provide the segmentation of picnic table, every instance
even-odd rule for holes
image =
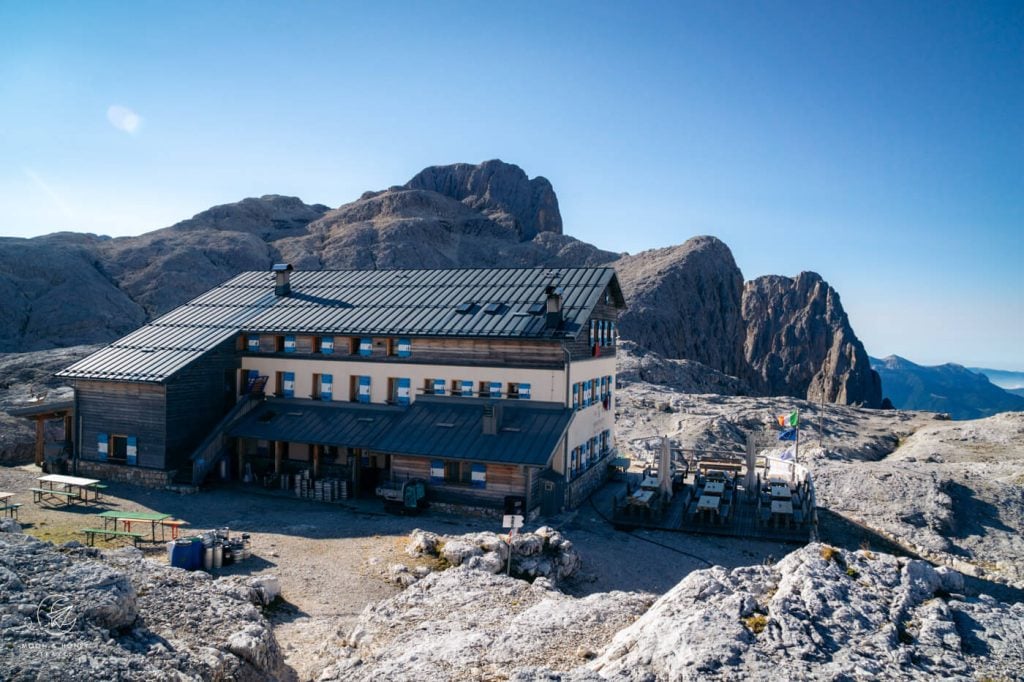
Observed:
[[[773,500],[771,503],[771,511],[773,514],[792,515],[793,509],[791,501],[787,500]]]
[[[645,476],[642,480],[640,486],[641,490],[658,490],[660,486],[659,487],[659,482],[657,477],[649,476]]]
[[[88,493],[91,489],[94,493],[94,502],[98,497],[98,491],[93,487],[100,484],[100,480],[55,474],[38,477],[39,487],[31,489],[35,502],[40,502],[44,495],[64,498],[65,503],[69,503],[73,498],[81,499],[85,504],[89,502]],[[45,489],[42,484],[47,485]]]
[[[18,510],[21,506],[20,504],[12,503],[8,501],[15,494],[8,492],[0,492],[0,512],[1,512],[10,517],[16,519]]]
[[[720,503],[721,498],[713,495],[702,495],[699,499],[697,505],[698,511],[717,511]]]
[[[649,505],[656,491],[648,490],[638,490],[627,498],[627,503],[645,507]]]
[[[772,498],[777,499],[789,499],[792,495],[789,485],[785,483],[774,482],[770,484],[770,490]]]
[[[138,512],[128,511],[113,510],[104,512],[98,515],[104,520],[104,529],[108,528],[111,523],[116,531],[118,521],[121,521],[124,529],[131,533],[131,527],[133,523],[151,523],[151,531],[152,541],[156,543],[155,530],[157,525],[166,520],[171,518],[171,515],[158,512]]]
[[[724,481],[710,480],[704,484],[703,490],[705,495],[721,495],[725,489],[725,485]]]

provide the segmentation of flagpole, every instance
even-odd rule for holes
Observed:
[[[799,417],[797,411],[797,424],[795,428],[796,434],[794,449],[794,464],[798,463],[799,453]]]

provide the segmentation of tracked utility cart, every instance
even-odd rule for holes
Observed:
[[[376,495],[383,498],[386,510],[396,513],[413,514],[425,509],[427,505],[426,498],[426,484],[422,479],[413,478],[402,480],[392,480],[384,482],[376,488]]]

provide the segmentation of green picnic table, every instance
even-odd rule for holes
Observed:
[[[120,519],[124,528],[130,531],[132,523],[141,522],[147,522],[151,524],[152,534],[152,541],[156,543],[155,532],[157,524],[163,521],[171,518],[171,515],[158,512],[137,512],[112,510],[104,512],[98,515],[103,518],[105,530],[111,522],[115,531],[117,528],[117,523]]]

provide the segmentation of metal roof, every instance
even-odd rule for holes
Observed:
[[[365,448],[372,448],[402,414],[398,407],[352,403],[332,403],[310,400],[280,399],[266,401],[264,405],[255,409],[228,431],[229,436],[325,445],[336,445]]]
[[[487,399],[423,396],[407,407],[322,402],[311,400],[275,399],[254,410],[228,431],[228,436],[324,445],[356,447],[393,454],[544,467],[559,444],[573,416],[573,412],[561,404],[533,401],[500,400],[502,412],[499,431],[493,435],[483,434],[483,407],[493,401]]]
[[[607,288],[617,308],[626,306],[613,268],[528,268],[482,269],[458,269],[301,271],[290,273],[291,294],[283,296],[274,295],[275,274],[268,271],[244,272],[58,373],[58,377],[128,381],[163,382],[203,354],[240,332],[281,334],[292,333],[386,336],[553,338],[557,332],[547,328],[543,305],[548,285],[561,289],[564,323],[556,336],[576,338]],[[469,312],[459,312],[460,305],[470,302]]]
[[[572,420],[573,411],[558,403],[500,400],[501,416],[498,433],[491,435],[483,434],[484,406],[492,402],[486,399],[428,396],[422,396],[416,400],[375,445],[375,449],[386,453],[545,467]]]

